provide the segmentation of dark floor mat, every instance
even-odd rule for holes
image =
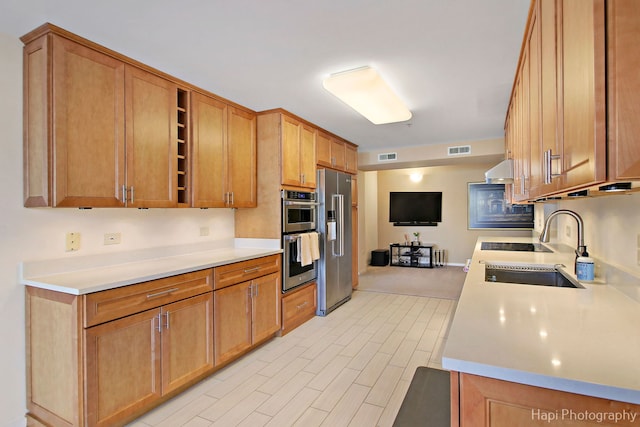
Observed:
[[[403,402],[392,427],[450,427],[450,372],[426,367],[418,367],[415,373]]]

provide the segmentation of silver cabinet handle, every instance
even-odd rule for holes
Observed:
[[[299,310],[303,308],[308,305],[308,301],[305,301],[305,302],[301,304],[296,306],[297,308],[297,310]]]
[[[230,205],[233,206],[234,204],[234,192],[230,192]]]
[[[146,298],[148,299],[153,298],[171,293],[175,291],[179,290],[179,288],[170,288],[172,289],[165,290],[158,292],[150,294],[147,294]]]
[[[161,332],[161,315],[160,313],[156,316],[155,316],[153,321],[155,324],[156,318],[158,323],[157,326],[157,331],[160,332]]]
[[[131,195],[131,202],[133,205],[134,201],[134,187],[132,186],[130,187]]]
[[[252,273],[260,270],[261,267],[259,265],[258,267],[248,268],[249,269],[244,269],[244,274]]]
[[[122,200],[126,205],[127,199],[127,190],[125,185],[123,183],[122,188]]]
[[[169,329],[170,320],[169,316],[169,312],[168,310],[165,314],[166,320],[165,318],[166,322],[165,327],[167,329]]]
[[[551,149],[548,150],[544,151],[543,156],[544,180],[544,184],[551,184],[553,178],[560,176],[562,174],[552,174],[552,160],[558,160],[562,157],[559,155],[553,155]]]

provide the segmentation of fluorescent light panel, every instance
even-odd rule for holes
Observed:
[[[406,121],[411,118],[412,114],[404,104],[374,69],[367,66],[330,75],[323,82],[323,87],[337,97],[374,124],[383,124]]]

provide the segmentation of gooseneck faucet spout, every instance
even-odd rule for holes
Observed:
[[[578,228],[578,239],[576,251],[576,258],[583,256],[588,256],[587,248],[584,243],[584,224],[582,219],[579,214],[570,210],[563,209],[552,212],[546,220],[543,230],[539,238],[540,241],[545,243],[549,241],[549,233],[550,223],[553,218],[561,214],[566,214],[576,219]]]

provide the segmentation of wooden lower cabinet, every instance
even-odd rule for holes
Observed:
[[[316,282],[312,282],[293,291],[282,296],[282,335],[286,334],[308,320],[315,316],[317,305],[317,287]]]
[[[451,378],[452,406],[452,426],[469,427],[493,426],[497,427],[510,426],[547,426],[551,425],[590,426],[626,426],[637,425],[628,417],[620,420],[600,419],[593,418],[610,414],[626,415],[640,413],[640,405],[638,405],[516,383],[463,373],[452,372]]]
[[[122,418],[135,414],[142,407],[147,406],[160,398],[162,394],[161,383],[161,334],[156,328],[160,314],[160,309],[148,311],[90,328],[85,331],[86,351],[87,425],[103,426],[112,425]]]
[[[75,295],[27,286],[26,294],[27,425],[32,426],[120,426],[170,398],[255,346],[276,335],[281,326],[281,255],[278,254],[83,295]]]
[[[255,279],[234,284],[214,291],[214,317],[215,361],[216,365],[221,365],[235,358],[253,346],[273,336],[280,328],[280,306],[281,276],[279,272],[269,274]]]

